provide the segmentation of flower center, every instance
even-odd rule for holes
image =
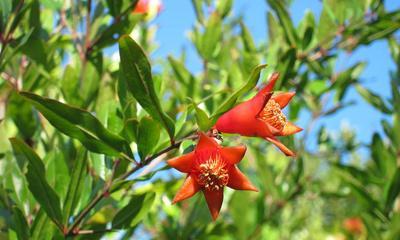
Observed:
[[[283,129],[287,122],[286,118],[281,109],[279,104],[274,100],[270,99],[264,107],[262,111],[260,112],[259,116],[261,120],[277,129],[279,131],[283,130]]]
[[[228,183],[229,177],[228,172],[226,168],[226,165],[219,157],[214,159],[211,158],[199,165],[199,170],[200,172],[198,176],[198,183],[203,186],[208,190],[213,191],[217,191],[224,187]]]

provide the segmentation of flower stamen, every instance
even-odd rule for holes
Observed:
[[[262,111],[260,112],[259,117],[261,120],[275,128],[279,131],[283,130],[287,122],[287,120],[281,109],[280,105],[274,100],[270,99],[264,107]]]
[[[226,164],[218,157],[219,158],[211,158],[199,165],[199,168],[198,183],[203,186],[208,190],[213,191],[217,191],[221,189],[225,186],[227,185],[229,178],[228,172],[226,168]]]

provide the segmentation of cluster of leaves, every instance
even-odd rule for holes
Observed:
[[[400,27],[400,10],[387,13],[381,1],[323,1],[323,9],[318,20],[308,11],[297,26],[291,21],[287,1],[268,0],[268,40],[256,44],[242,17],[233,15],[233,1],[192,0],[197,19],[189,37],[204,67],[200,74],[193,74],[185,64],[185,53],[162,60],[160,72],[152,72],[153,64],[146,55],[154,49],[154,26],[144,20],[144,15],[131,13],[138,1],[128,0],[71,1],[1,0],[0,5],[0,109],[6,109],[0,125],[0,238],[19,239],[56,239],[68,236],[86,239],[98,239],[106,234],[111,235],[117,230],[119,239],[127,239],[134,235],[171,239],[199,239],[223,235],[228,239],[243,239],[322,238],[330,235],[347,234],[349,238],[358,236],[344,230],[341,223],[348,217],[359,217],[363,222],[362,236],[374,239],[396,239],[400,234],[400,169],[399,164],[400,142],[400,44],[393,35]],[[181,183],[172,170],[162,166],[161,160],[190,150],[193,146],[192,134],[198,130],[208,130],[223,112],[250,96],[249,91],[256,87],[264,61],[269,65],[261,75],[262,82],[273,70],[282,73],[277,87],[282,90],[295,90],[297,94],[288,111],[291,121],[298,119],[301,111],[313,117],[301,138],[287,138],[285,144],[298,151],[298,159],[285,158],[265,141],[252,139],[245,143],[249,148],[242,170],[254,174],[253,180],[261,193],[227,192],[220,220],[212,224],[201,196],[177,206],[169,203]],[[346,92],[353,86],[364,100],[393,120],[381,120],[385,135],[374,134],[368,145],[371,156],[362,163],[356,151],[359,147],[353,132],[344,129],[338,141],[323,127],[319,132],[317,149],[307,149],[308,136],[314,122],[353,104],[345,101]],[[397,70],[391,73],[392,98],[386,99],[365,88],[359,78],[366,63],[359,62],[340,72],[334,72],[339,53],[355,51],[360,47],[383,39],[388,42]],[[106,49],[115,49],[119,45],[120,65]],[[133,30],[141,34],[134,40],[128,36]],[[342,161],[351,153],[349,164]],[[243,203],[249,203],[250,207],[243,211]],[[238,140],[230,138],[232,146]]]

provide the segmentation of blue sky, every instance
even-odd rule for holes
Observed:
[[[164,11],[153,21],[158,27],[156,38],[159,45],[153,56],[164,58],[170,54],[178,55],[184,47],[188,52],[188,57],[187,64],[190,70],[195,73],[201,70],[201,66],[198,58],[187,36],[188,31],[190,30],[195,22],[195,16],[191,1],[164,0]],[[351,54],[344,53],[340,55],[337,67],[338,70],[344,69],[359,61],[366,61],[368,64],[361,77],[364,86],[386,97],[390,96],[390,92],[389,71],[395,69],[395,66],[391,59],[387,43],[384,41],[379,41],[369,46],[362,47]],[[357,104],[343,110],[336,114],[325,119],[318,121],[312,133],[312,137],[318,131],[319,127],[323,124],[333,131],[340,129],[341,123],[346,123],[357,132],[357,136],[358,140],[365,143],[369,142],[373,133],[377,131],[383,133],[380,124],[381,119],[389,116],[384,116],[361,100],[356,91],[352,89],[346,96],[346,101],[355,100]],[[252,33],[255,40],[259,43],[267,39],[267,30],[265,13],[269,9],[265,0],[236,0],[234,6],[234,15],[242,14],[247,25]],[[296,24],[300,21],[306,11],[311,11],[316,15],[317,19],[322,8],[322,2],[318,0],[294,0],[290,10],[291,15]],[[400,8],[400,1],[396,0],[385,1],[385,5],[388,10],[392,10]],[[307,115],[300,119],[299,124],[306,124],[308,120]],[[315,144],[315,138],[310,138],[310,144]]]

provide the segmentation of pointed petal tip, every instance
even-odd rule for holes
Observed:
[[[280,105],[281,109],[285,108],[289,103],[294,96],[295,96],[295,92],[282,92],[284,93],[279,93],[271,98],[275,101]]]
[[[291,157],[295,157],[296,155],[293,151],[288,148],[275,137],[265,137],[266,140],[271,142],[272,143],[277,147],[279,148],[279,150],[283,152],[286,156]]]
[[[290,135],[295,134],[303,130],[304,129],[290,122],[288,122],[280,133],[276,135],[282,136],[286,136]]]
[[[194,154],[195,153],[191,152],[178,157],[177,157],[167,160],[167,164],[172,167],[181,172],[185,173],[189,173],[193,165]]]

